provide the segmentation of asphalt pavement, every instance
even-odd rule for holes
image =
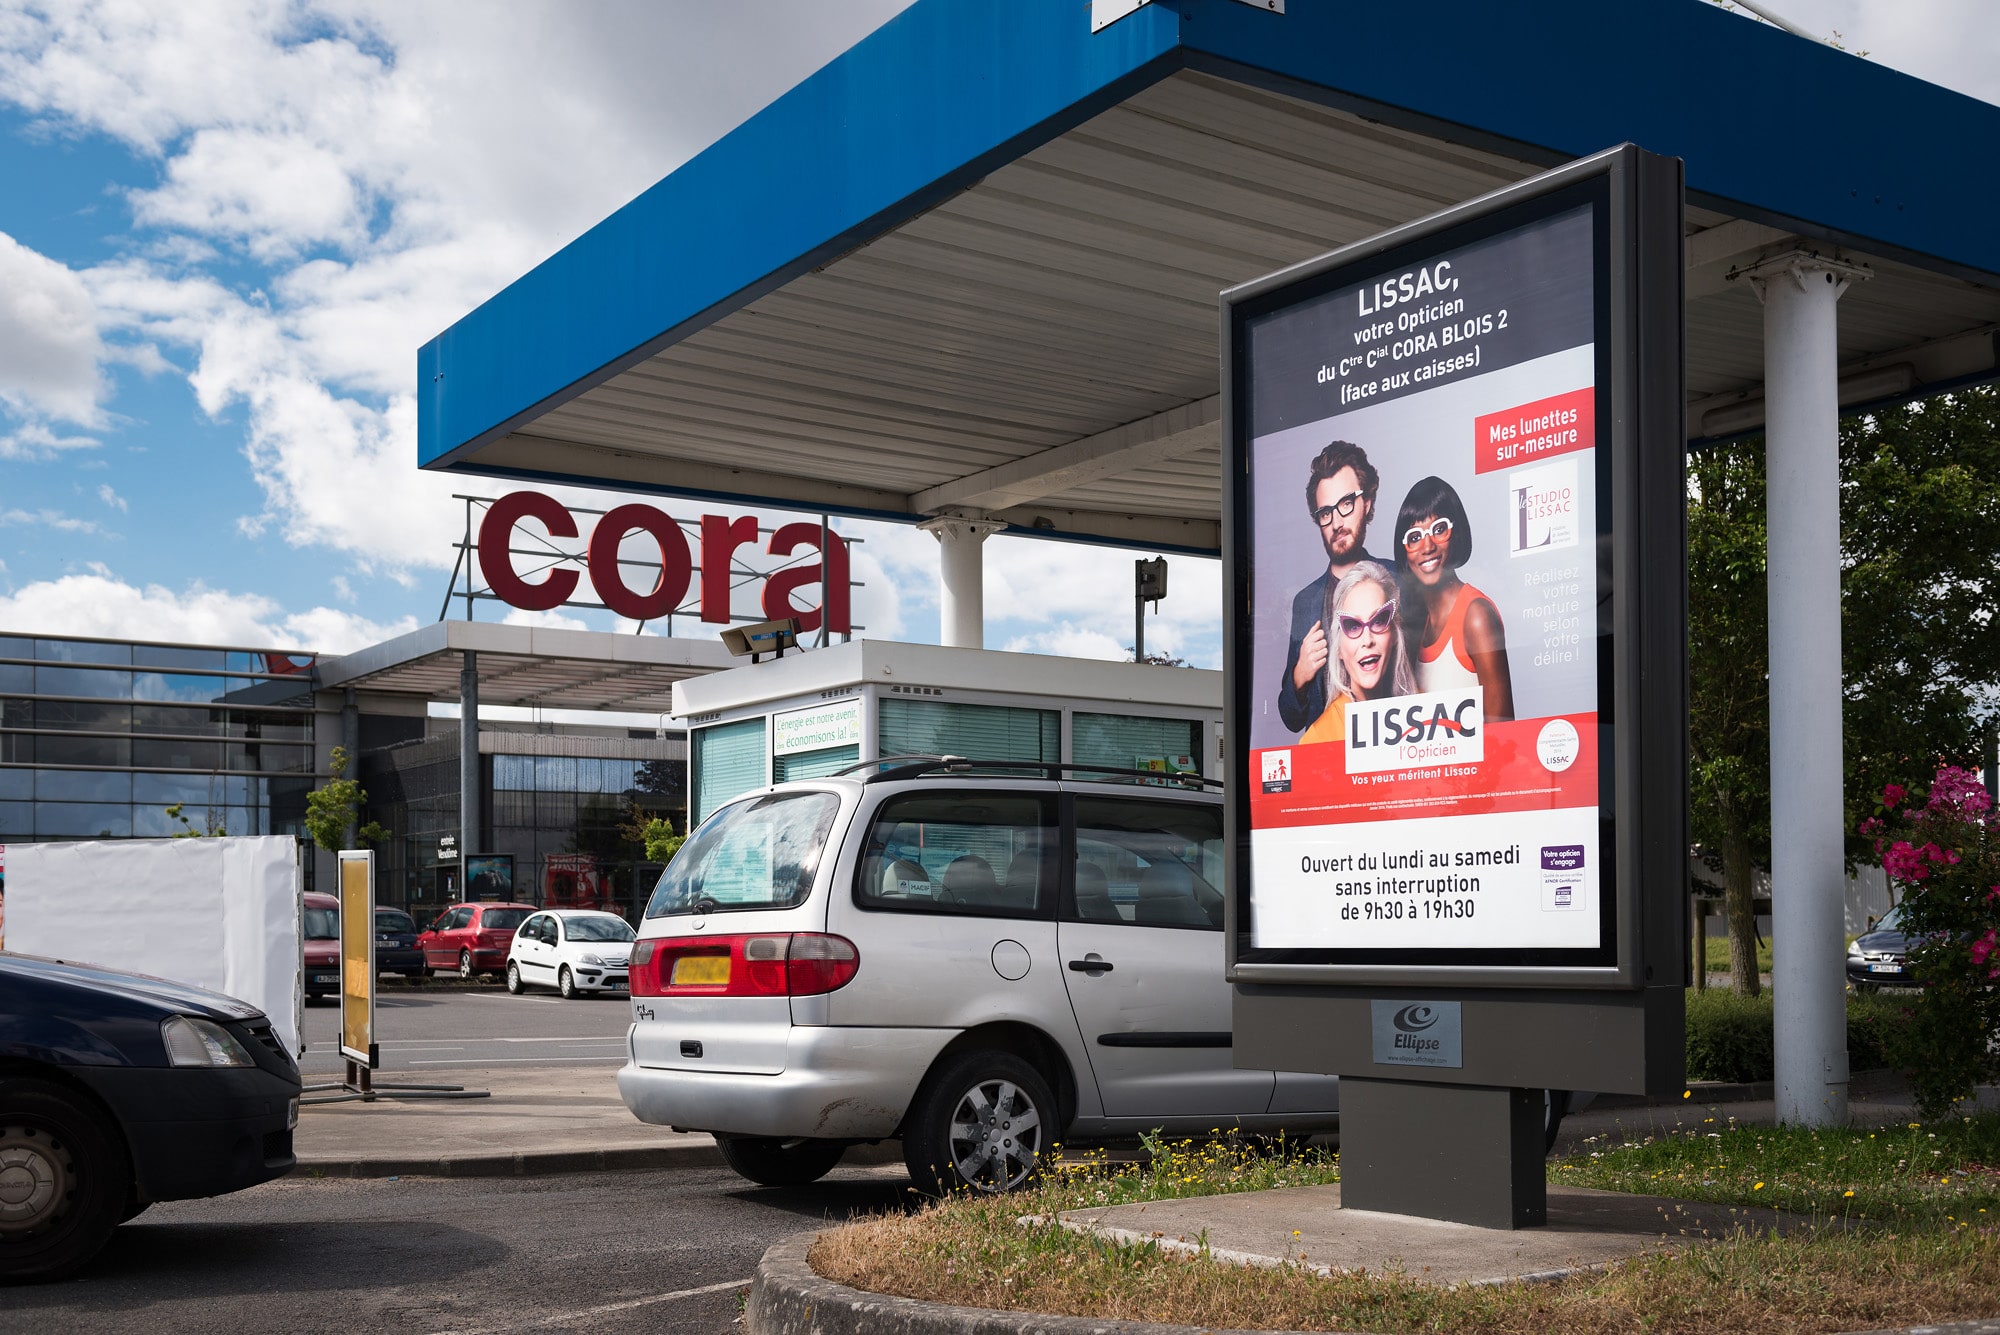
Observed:
[[[280,1180],[227,1197],[157,1205],[120,1229],[91,1269],[65,1283],[0,1290],[0,1330],[59,1332],[305,1332],[502,1332],[527,1331],[716,1333],[735,1330],[740,1298],[766,1248],[781,1238],[856,1214],[901,1208],[913,1197],[901,1168],[842,1168],[809,1189],[757,1189],[724,1169],[692,1168],[650,1173],[612,1172],[515,1179]]]
[[[564,1001],[551,992],[530,991],[514,997],[498,986],[472,989],[432,986],[419,988],[385,987],[377,1000],[378,1079],[397,1072],[412,1080],[455,1069],[557,1069],[565,1066],[622,1065],[631,1004],[622,993]],[[340,1010],[328,1003],[306,1006],[303,1032],[309,1046],[301,1068],[307,1080],[338,1078],[345,1063],[339,1052]]]

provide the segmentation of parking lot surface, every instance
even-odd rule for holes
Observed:
[[[470,989],[435,987],[421,988],[385,987],[378,997],[376,1022],[381,1079],[393,1072],[412,1080],[443,1077],[454,1069],[589,1066],[615,1067],[623,1062],[631,1007],[623,994],[564,1001],[551,992],[529,992],[514,997],[498,987]],[[339,1077],[344,1064],[338,1048],[340,1017],[338,1006],[327,1004],[306,1007],[303,1030],[309,1046],[302,1068],[307,1080]]]
[[[529,1331],[714,1333],[737,1330],[738,1299],[765,1248],[782,1237],[860,1212],[900,1208],[911,1196],[901,1168],[840,1168],[813,1188],[756,1189],[724,1169],[588,1174],[512,1180],[387,1179],[348,1181],[286,1179],[215,1200],[159,1204],[119,1230],[97,1262],[72,1282],[3,1291],[0,1328],[41,1332],[304,1332],[476,1332]]]

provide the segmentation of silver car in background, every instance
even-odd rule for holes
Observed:
[[[721,808],[697,829],[660,879],[631,957],[630,1059],[617,1078],[623,1100],[642,1121],[715,1134],[732,1168],[771,1186],[812,1181],[832,1168],[849,1144],[900,1138],[912,1176],[926,1189],[1008,1190],[1030,1179],[1053,1144],[1150,1131],[1203,1136],[1218,1128],[1303,1136],[1338,1126],[1336,1078],[1233,1067],[1230,992],[1222,971],[1222,801],[1198,781],[928,759],[775,786]]]

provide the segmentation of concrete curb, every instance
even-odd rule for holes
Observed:
[[[817,1231],[788,1238],[766,1250],[752,1283],[742,1319],[748,1335],[966,1335],[1300,1335],[1281,1331],[1248,1332],[1204,1327],[969,1308],[862,1291],[826,1279],[812,1270],[806,1257],[820,1235]],[[1984,1320],[1862,1332],[1857,1335],[2000,1335],[2000,1320]],[[1528,1280],[1562,1278],[1575,1271],[1532,1277]],[[1350,1331],[1335,1335],[1366,1335]]]
[[[311,1178],[379,1178],[397,1176],[454,1177],[458,1178],[539,1176],[601,1171],[654,1171],[679,1168],[721,1166],[724,1162],[719,1150],[712,1145],[622,1147],[594,1150],[527,1152],[411,1158],[302,1159],[288,1176]]]
[[[858,1290],[821,1277],[809,1267],[806,1256],[819,1235],[816,1231],[783,1240],[765,1252],[751,1287],[744,1314],[744,1326],[749,1335],[1185,1335],[1250,1335],[1215,1328],[991,1310],[933,1303]]]

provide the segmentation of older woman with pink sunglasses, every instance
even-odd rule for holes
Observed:
[[[1333,649],[1325,666],[1327,707],[1300,738],[1302,743],[1345,741],[1345,705],[1353,700],[1386,698],[1416,693],[1418,688],[1401,626],[1397,580],[1387,568],[1373,561],[1358,562],[1328,593],[1324,620]]]

